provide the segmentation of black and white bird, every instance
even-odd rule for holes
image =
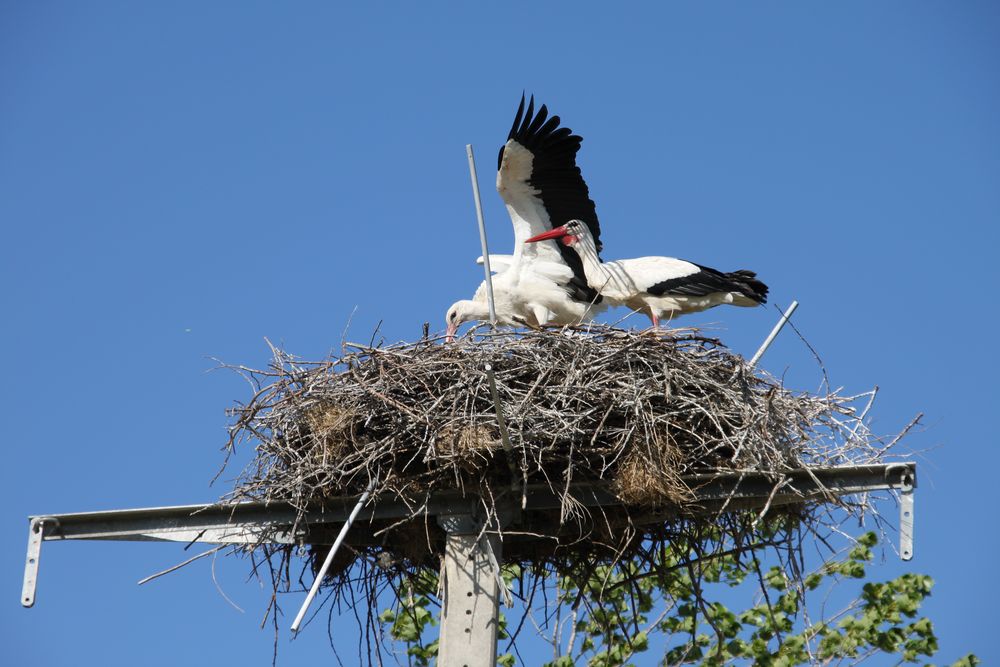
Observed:
[[[590,286],[598,291],[610,305],[623,305],[649,316],[655,329],[663,318],[669,320],[678,315],[700,311],[719,305],[756,306],[766,302],[768,287],[757,278],[754,272],[746,270],[725,273],[684,260],[668,257],[652,256],[603,262],[598,255],[598,247],[586,223],[573,219],[565,224],[527,239],[527,244],[533,245],[552,240],[561,249],[571,249],[580,259]]]
[[[570,219],[576,219],[586,226],[597,252],[600,247],[600,229],[594,204],[575,160],[583,139],[561,124],[558,116],[550,116],[544,104],[535,112],[533,96],[526,106],[523,94],[506,143],[500,148],[496,185],[509,213],[514,231],[514,250],[512,255],[491,255],[491,268],[497,271],[492,280],[497,318],[503,324],[532,326],[577,324],[591,318],[606,306],[597,290],[589,285],[580,256],[570,248],[554,244],[525,244],[528,238],[548,231]],[[486,284],[484,280],[471,300],[457,301],[446,313],[447,334],[450,340],[463,322],[489,319]]]

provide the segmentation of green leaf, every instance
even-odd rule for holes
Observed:
[[[571,656],[563,655],[553,661],[547,663],[542,667],[575,667],[575,662]]]
[[[648,649],[649,641],[648,635],[646,631],[641,631],[631,638],[631,642],[630,649],[634,652],[641,652]]]
[[[878,542],[878,538],[875,532],[870,531],[860,536],[857,540],[858,544],[870,548],[876,546]]]

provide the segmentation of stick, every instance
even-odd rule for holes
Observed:
[[[752,369],[772,343],[785,324],[790,318],[792,314],[798,306],[798,302],[794,300],[793,301],[776,324],[768,336],[748,364],[748,367]]]
[[[300,625],[330,566],[334,557],[356,517],[366,502],[375,485],[375,479],[371,479],[367,488],[358,501],[338,535],[317,575],[311,588],[291,627],[293,635],[297,633]]]
[[[468,144],[466,148],[478,221],[478,225],[481,241],[484,268],[490,319],[491,324],[495,327],[497,323],[492,278],[484,218],[472,145]]]
[[[178,564],[159,572],[144,578],[138,581],[136,585],[142,585],[159,577],[177,570],[201,558],[212,554],[230,545],[226,544],[222,544],[192,557]]]

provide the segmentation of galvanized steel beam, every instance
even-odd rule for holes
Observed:
[[[31,516],[22,605],[32,605],[42,541],[75,540],[118,540],[167,541],[255,545],[264,541],[281,544],[332,543],[335,528],[346,521],[357,502],[358,496],[329,499],[322,506],[310,507],[303,517],[292,504],[255,502],[175,506]],[[913,489],[916,485],[916,463],[908,462],[884,465],[841,466],[792,470],[784,473],[709,473],[683,476],[683,480],[693,490],[694,502],[683,507],[669,508],[647,516],[652,520],[664,520],[676,515],[711,515],[721,510],[754,509],[811,501],[834,501],[840,496],[880,490],[898,490],[901,497],[901,555],[905,559],[912,557],[913,511]],[[479,499],[456,492],[442,492],[430,496],[406,499],[379,499],[360,511],[354,531],[373,521],[397,519],[413,515],[432,517],[477,513]],[[622,505],[606,484],[574,484],[570,491],[576,501],[588,507],[610,507]],[[527,512],[560,508],[562,495],[546,485],[534,484],[524,489],[523,510]],[[509,497],[513,509],[521,509],[521,498]]]

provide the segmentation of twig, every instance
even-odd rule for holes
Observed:
[[[229,545],[222,544],[200,553],[178,564],[137,581],[137,585],[142,585],[159,577],[177,570],[201,558],[215,553]]]

